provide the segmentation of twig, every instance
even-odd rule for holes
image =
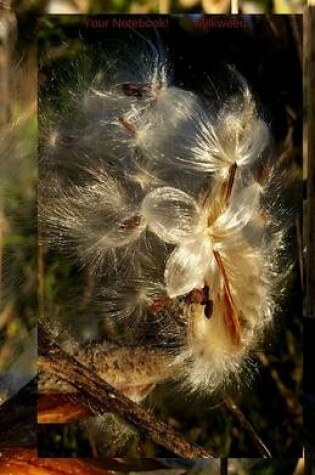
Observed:
[[[298,21],[302,20],[300,15],[288,15],[288,19],[291,29],[293,37],[296,46],[297,56],[302,71],[303,67],[303,45],[302,34],[300,30],[299,29],[299,25]]]
[[[246,432],[249,436],[254,445],[257,449],[263,458],[270,458],[272,457],[270,452],[249,421],[233,400],[229,397],[225,397],[223,403],[226,409],[237,419],[241,426]]]
[[[44,352],[44,356],[49,356],[49,363],[45,363],[44,357],[40,362],[41,369],[51,373],[60,379],[67,382],[78,390],[84,398],[84,405],[92,409],[94,413],[99,414],[109,411],[118,415],[124,420],[134,426],[155,442],[165,448],[177,455],[184,458],[207,458],[216,456],[213,451],[208,451],[187,441],[179,434],[163,422],[159,421],[145,410],[121,394],[117,390],[63,350],[50,336],[47,331],[39,326],[39,339],[40,351]]]

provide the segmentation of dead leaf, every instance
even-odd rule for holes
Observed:
[[[92,412],[84,405],[72,400],[70,395],[65,393],[53,393],[49,394],[45,393],[40,393],[38,396],[37,410],[38,408],[37,422],[41,424],[56,424],[60,423],[64,424],[91,416]]]
[[[85,475],[112,475],[112,472],[99,467],[97,461],[85,461],[78,459],[52,459],[38,458],[36,451],[37,450],[31,449],[9,448],[11,449],[2,449],[0,457],[0,471],[1,475]]]

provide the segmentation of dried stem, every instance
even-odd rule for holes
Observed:
[[[225,397],[223,402],[224,406],[230,414],[237,419],[241,426],[246,432],[249,436],[254,445],[257,449],[263,458],[270,458],[272,457],[270,452],[251,424],[240,409],[233,400],[229,397]]]
[[[300,64],[301,70],[303,69],[303,37],[302,28],[300,29],[299,27],[300,15],[290,15],[289,14],[288,19],[296,47],[297,56]]]
[[[159,421],[144,409],[133,402],[121,394],[116,389],[100,378],[88,368],[83,365],[77,360],[64,351],[53,339],[45,329],[39,326],[39,341],[40,349],[44,356],[49,356],[49,363],[45,365],[45,359],[43,358],[40,365],[43,370],[51,373],[62,380],[67,382],[77,389],[83,398],[84,405],[92,409],[95,414],[100,414],[108,411],[117,415],[135,427],[158,444],[180,457],[189,458],[194,458],[198,457],[202,458],[215,457],[214,451],[208,451],[189,442],[184,439],[164,422]]]

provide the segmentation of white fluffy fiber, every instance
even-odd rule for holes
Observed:
[[[102,282],[100,292],[105,318],[126,324],[127,332],[134,321],[134,331],[142,333],[147,323],[164,325],[164,330],[156,335],[156,343],[167,353],[167,327],[179,341],[171,349],[177,379],[182,377],[190,389],[213,391],[224,386],[231,380],[251,371],[249,355],[261,339],[272,318],[276,303],[273,280],[279,273],[279,255],[283,249],[283,238],[275,232],[272,206],[265,210],[266,195],[273,193],[271,171],[267,170],[267,180],[260,182],[258,170],[269,147],[269,128],[260,115],[246,81],[235,72],[239,87],[237,92],[215,109],[196,93],[174,86],[170,78],[168,61],[146,42],[144,55],[139,53],[139,67],[126,68],[118,61],[98,80],[87,86],[82,101],[75,90],[70,94],[76,105],[75,112],[69,106],[69,117],[58,117],[58,113],[52,114],[53,124],[47,129],[59,131],[58,143],[42,130],[44,141],[42,148],[41,222],[44,233],[53,245],[68,250]],[[213,315],[206,315],[205,302],[194,300],[194,292],[209,288],[209,299],[213,301]],[[166,313],[169,306],[175,302],[181,310],[178,321]],[[51,167],[52,148],[57,146],[58,150],[55,166]]]

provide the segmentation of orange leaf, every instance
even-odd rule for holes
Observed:
[[[85,461],[78,459],[53,459],[38,458],[36,450],[32,449],[11,448],[9,449],[1,449],[0,464],[0,471],[1,475],[109,475],[112,473],[107,470],[97,466],[97,462],[89,461]]]
[[[38,412],[37,419],[38,423],[47,424],[59,423],[62,424],[92,416],[92,412],[84,405],[72,400],[70,395],[65,393],[40,393],[38,396]]]

